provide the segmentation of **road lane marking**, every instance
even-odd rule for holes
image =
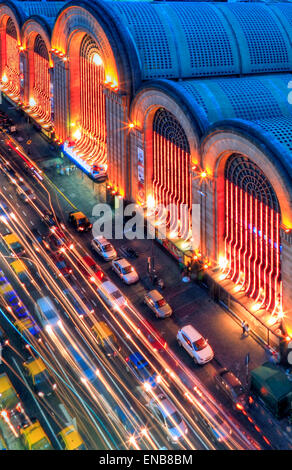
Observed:
[[[26,214],[25,211],[22,210],[23,215],[26,216],[28,215]]]

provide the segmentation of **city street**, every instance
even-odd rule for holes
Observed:
[[[0,144],[0,154],[11,163],[13,170],[34,190],[36,201],[22,202],[15,192],[15,185],[1,172],[1,196],[17,217],[1,223],[1,234],[15,232],[25,246],[27,254],[20,257],[25,263],[34,282],[26,290],[9,267],[9,254],[2,242],[0,264],[1,268],[38,324],[39,320],[35,313],[35,303],[41,297],[49,295],[53,298],[70,337],[70,344],[77,345],[93,373],[97,366],[104,380],[96,380],[87,388],[79,379],[85,371],[81,363],[72,356],[68,357],[57,344],[63,344],[63,336],[55,343],[45,329],[41,333],[42,345],[29,338],[39,354],[44,356],[58,383],[58,398],[40,405],[44,416],[27,394],[31,392],[10,373],[31,416],[37,417],[45,429],[54,447],[58,446],[55,436],[65,423],[58,411],[59,402],[63,402],[71,418],[76,420],[78,428],[88,448],[136,448],[173,448],[149,408],[149,396],[128,368],[126,357],[138,348],[151,365],[162,377],[162,383],[158,387],[174,404],[191,430],[184,442],[178,444],[182,448],[291,448],[289,436],[271,417],[258,402],[243,412],[233,409],[229,402],[215,386],[214,377],[223,367],[229,367],[245,384],[246,378],[245,356],[250,353],[249,370],[267,361],[268,353],[251,336],[242,338],[240,325],[219,306],[210,299],[206,290],[193,282],[184,283],[177,263],[157,242],[149,240],[111,240],[119,255],[124,256],[126,247],[131,246],[138,253],[138,259],[131,261],[141,280],[136,284],[127,287],[111,269],[111,263],[104,261],[90,250],[91,233],[77,235],[67,224],[68,213],[76,207],[91,218],[93,206],[105,195],[102,188],[93,189],[93,183],[80,177],[79,170],[61,174],[56,166],[56,152],[34,131],[28,132],[28,127],[17,117],[20,130],[13,138],[20,137],[19,150],[23,144],[26,157],[34,162],[40,170],[42,181],[25,168],[23,158],[15,151],[17,139],[8,147],[5,133]],[[47,236],[48,228],[40,219],[46,209],[52,209],[60,220],[65,237],[73,242],[74,248],[63,253],[74,272],[68,277],[60,276],[45,247],[36,245],[36,239],[31,229],[37,229],[43,238]],[[92,284],[80,273],[79,264],[85,255],[91,256],[127,299],[127,306],[121,310],[113,311],[105,304]],[[208,340],[215,353],[214,360],[203,366],[196,365],[179,346],[176,339],[178,328],[191,323]],[[155,268],[164,281],[163,295],[174,311],[172,317],[158,320],[143,302],[145,292],[153,287],[147,272],[147,258],[154,254]],[[115,358],[107,359],[90,332],[95,319],[105,320],[122,342],[124,351]],[[146,429],[148,434],[133,435],[120,420],[115,408],[132,409],[129,417],[136,434],[137,428]],[[157,330],[168,346],[161,352],[153,349],[146,337],[150,330],[155,337]],[[11,365],[14,358],[20,368],[22,360],[12,348],[4,347],[4,360]],[[66,288],[76,301],[84,310],[84,315],[80,317],[64,293]],[[214,426],[230,430],[229,435],[217,441]],[[16,352],[23,349],[23,340],[13,331]],[[13,327],[3,317],[0,322],[4,329]],[[65,157],[61,166],[69,167],[69,162]],[[271,432],[271,423],[279,430]],[[140,329],[146,328],[146,334],[141,334]],[[28,136],[32,143],[26,146]],[[148,327],[145,320],[152,326]]]

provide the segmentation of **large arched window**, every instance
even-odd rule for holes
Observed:
[[[37,114],[42,118],[44,122],[50,122],[51,118],[50,93],[49,57],[48,51],[45,43],[40,34],[35,37],[33,52],[33,83],[30,96],[30,105],[35,109]]]
[[[82,153],[82,158],[91,165],[105,164],[107,159],[106,150],[106,132],[105,99],[103,91],[103,86],[105,78],[103,62],[96,43],[89,35],[85,35],[81,43],[80,50],[80,117],[78,125],[80,130],[80,138],[77,143],[78,150]]]
[[[14,96],[11,97],[15,98],[19,96],[20,92],[20,76],[19,57],[19,53],[17,39],[17,33],[15,25],[12,18],[8,18],[6,25],[6,53],[4,71],[2,76],[3,90],[4,91]]]
[[[229,275],[234,282],[241,284],[247,295],[255,299],[264,309],[273,310],[281,305],[281,268],[280,255],[281,251],[280,238],[280,210],[277,198],[271,185],[260,168],[248,158],[237,154],[231,156],[227,161],[225,169],[225,250],[228,263]]]
[[[160,204],[166,207],[171,204],[177,208],[176,214],[169,213],[168,224],[171,230],[176,230],[182,238],[187,238],[191,227],[191,211],[192,199],[191,184],[190,161],[190,147],[185,133],[182,127],[176,118],[164,108],[160,108],[155,114],[153,122],[153,193],[156,205]],[[186,207],[187,211],[181,210],[182,204]]]

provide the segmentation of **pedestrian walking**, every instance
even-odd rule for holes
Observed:
[[[245,333],[245,330],[246,322],[243,320],[241,324],[242,328],[242,335],[246,334]]]
[[[247,337],[249,334],[249,326],[246,322],[245,327],[245,333]]]

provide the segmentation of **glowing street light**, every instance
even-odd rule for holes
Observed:
[[[98,56],[100,55],[96,53],[93,55],[93,59],[92,59],[94,64],[98,66],[104,65],[103,64],[103,62],[100,56]]]
[[[29,100],[29,104],[31,108],[32,107],[36,106],[36,102],[34,98],[32,96]]]
[[[6,74],[4,73],[2,77],[2,81],[3,83],[7,83],[8,82],[8,78]]]
[[[75,140],[80,140],[82,136],[81,130],[79,129],[78,129],[74,132],[73,136]]]

